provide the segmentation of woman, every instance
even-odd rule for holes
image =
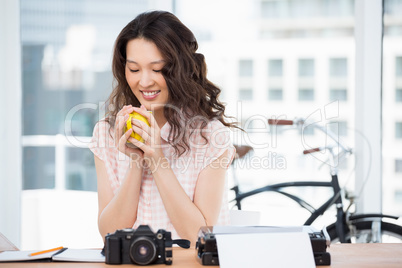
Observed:
[[[118,229],[127,228],[136,228],[142,224],[148,224],[155,231],[162,229],[172,232],[172,238],[182,238],[196,241],[199,227],[207,225],[228,224],[227,198],[225,188],[225,174],[231,162],[235,151],[230,139],[228,127],[234,126],[224,120],[224,106],[216,99],[221,91],[206,78],[206,66],[203,55],[196,53],[198,45],[192,32],[171,13],[160,11],[141,13],[123,29],[117,38],[115,45],[112,67],[116,85],[109,99],[109,110],[106,118],[98,122],[95,128],[90,148],[94,153],[98,184],[98,203],[99,207],[98,226],[102,237]],[[150,126],[139,120],[132,120],[132,129],[125,131],[126,122],[131,112],[136,112],[144,116],[149,122]],[[143,137],[143,143],[130,136],[133,131]]]

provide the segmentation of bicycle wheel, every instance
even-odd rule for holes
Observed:
[[[345,226],[346,234],[346,240],[350,243],[371,243],[373,235],[372,232],[372,225],[373,221],[361,221],[359,222],[355,222],[354,225],[356,228],[356,234],[352,236],[351,235],[349,228]],[[381,243],[402,243],[402,226],[391,223],[381,221]],[[336,232],[335,224],[331,224],[327,229],[329,235],[331,239],[331,243],[339,243],[339,238]]]

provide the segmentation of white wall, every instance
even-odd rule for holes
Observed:
[[[364,134],[367,140],[361,138],[356,135],[355,144],[356,159],[360,160],[356,162],[356,189],[364,189],[364,191],[356,193],[358,195],[357,206],[357,211],[361,213],[380,213],[382,210],[382,38],[382,1],[370,1],[358,0],[355,2],[356,18],[355,30],[356,44],[356,77],[355,126],[357,130]],[[371,171],[367,176],[368,170]]]
[[[0,0],[0,113],[1,117],[0,140],[0,232],[4,234],[9,240],[18,246],[20,245],[20,236],[21,176],[22,172],[21,163],[21,98],[22,94],[21,87],[21,55],[19,17],[19,1],[9,0]]]
[[[21,249],[26,250],[51,248],[61,246],[72,248],[99,248],[103,247],[103,241],[101,236],[98,231],[97,220],[97,193],[95,192],[64,190],[42,189],[36,190],[26,190],[22,192],[22,218]]]

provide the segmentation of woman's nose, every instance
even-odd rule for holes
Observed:
[[[140,78],[140,82],[139,83],[141,87],[146,88],[153,85],[154,84],[154,80],[152,79],[152,75],[147,72],[143,72]]]

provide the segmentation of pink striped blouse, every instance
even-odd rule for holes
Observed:
[[[193,201],[194,199],[195,188],[199,174],[208,165],[228,150],[229,166],[235,153],[235,149],[232,144],[230,136],[230,130],[217,120],[212,120],[202,132],[209,142],[205,142],[201,135],[201,130],[197,130],[190,137],[190,150],[179,158],[175,154],[174,148],[168,142],[170,126],[167,122],[161,129],[161,140],[163,153],[168,160],[173,171],[189,198]],[[93,153],[103,161],[107,171],[111,189],[116,193],[126,174],[129,164],[129,158],[124,154],[118,151],[114,144],[114,131],[109,132],[110,126],[105,120],[101,120],[96,125],[93,132],[93,136],[89,147]],[[155,231],[162,229],[172,232],[172,238],[176,239],[179,237],[168,216],[150,170],[144,167],[143,171],[141,187],[136,221],[133,228],[137,228],[140,224],[148,224]],[[220,213],[217,225],[224,225],[229,223],[229,216],[227,191],[225,191],[224,197],[221,204],[216,204],[221,207]],[[227,178],[226,180],[226,188],[227,190]]]

